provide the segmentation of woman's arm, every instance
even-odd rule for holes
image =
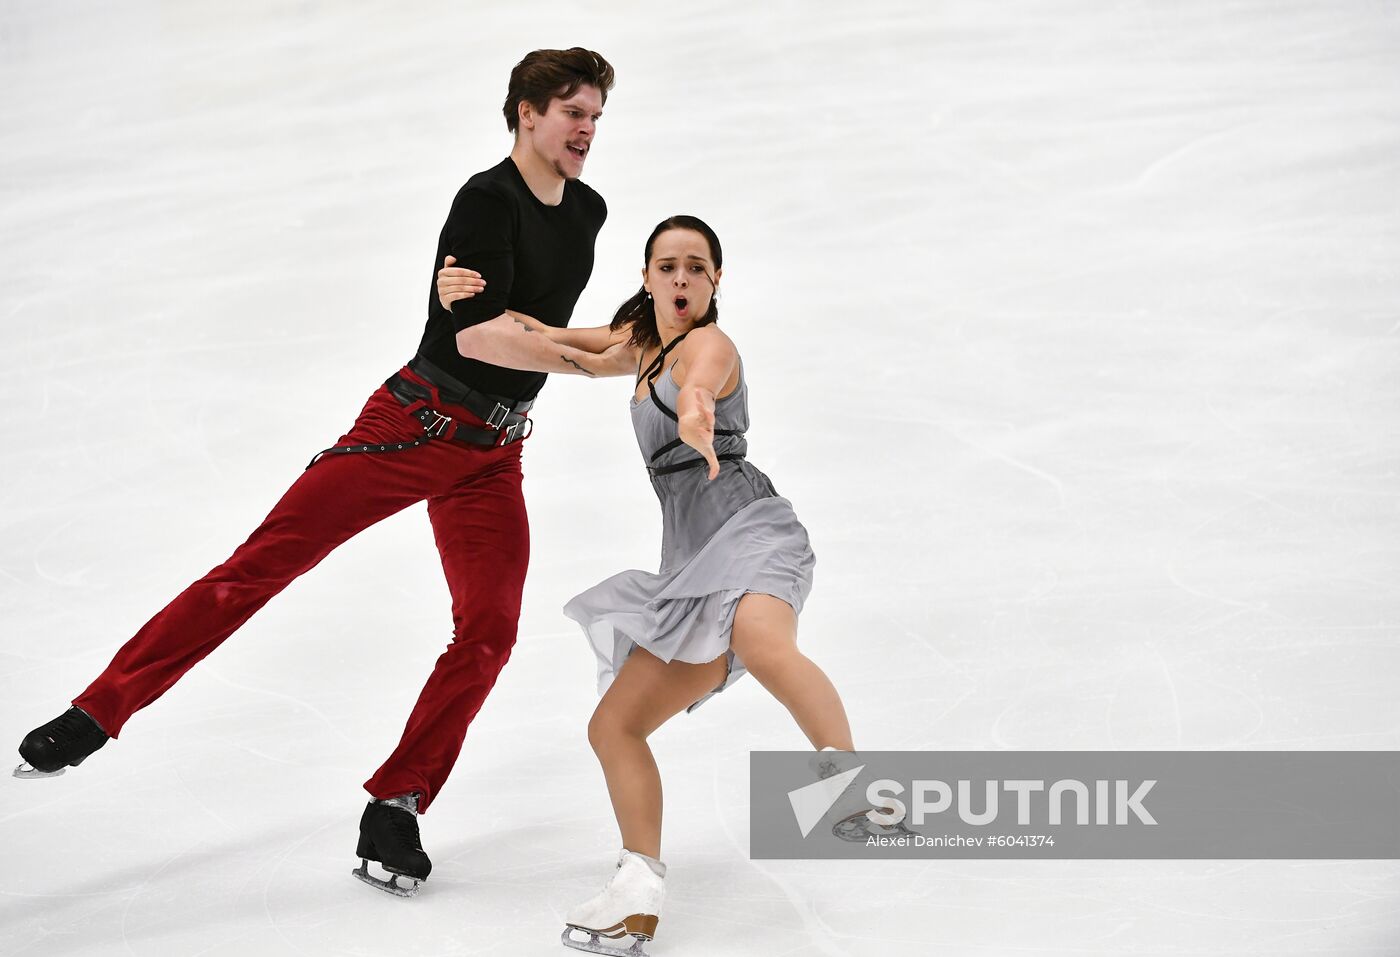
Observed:
[[[715,420],[714,408],[715,398],[732,374],[738,359],[737,350],[728,336],[714,325],[691,330],[685,344],[684,366],[684,381],[677,398],[678,434],[682,441],[699,452],[709,465],[708,479],[712,480],[719,475],[719,462],[713,447]]]

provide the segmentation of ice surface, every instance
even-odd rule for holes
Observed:
[[[575,322],[600,323],[635,288],[643,238],[658,219],[682,210],[707,218],[725,242],[724,325],[744,352],[752,389],[752,455],[807,522],[820,562],[801,642],[838,682],[862,747],[948,749],[1393,749],[1400,745],[1400,351],[1400,7],[1374,2],[646,3],[4,3],[0,18],[0,738],[9,743],[62,710],[152,612],[238,545],[311,455],[341,433],[369,394],[417,345],[438,229],[459,183],[509,150],[500,109],[509,68],[529,48],[585,44],[609,56],[620,76],[585,175],[612,209]],[[423,830],[436,870],[416,901],[378,896],[350,878],[362,782],[390,750],[426,673],[450,634],[447,595],[422,507],[370,529],[296,584],[81,769],[49,782],[0,781],[0,953],[8,955],[557,954],[563,910],[599,888],[619,842],[583,727],[595,700],[588,646],[558,611],[567,597],[620,568],[655,566],[659,518],[627,426],[626,386],[555,377],[544,393],[525,459],[534,551],[518,647]],[[1376,955],[1400,952],[1396,862],[758,862],[747,860],[747,750],[804,746],[786,714],[750,679],[654,737],[667,788],[669,900],[653,955]]]

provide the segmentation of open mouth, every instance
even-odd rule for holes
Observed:
[[[682,297],[676,297],[674,301],[676,311],[678,315],[684,314],[688,305],[688,301],[686,297],[680,296]]]
[[[587,150],[587,146],[582,146],[568,145],[568,150],[581,159],[586,155]]]

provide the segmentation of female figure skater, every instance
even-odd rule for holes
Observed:
[[[588,725],[588,738],[602,766],[623,841],[617,872],[603,892],[567,913],[563,943],[577,949],[606,954],[637,954],[655,930],[663,897],[665,866],[660,860],[663,787],[646,738],[667,720],[728,686],[748,671],[785,706],[816,750],[852,752],[851,732],[841,700],[827,675],[796,646],[797,617],[810,590],[815,556],[789,501],[779,496],[767,476],[747,460],[744,433],[749,423],[742,363],[732,340],[718,326],[717,292],[722,273],[721,245],[712,228],[693,216],[673,216],[657,226],[645,244],[642,288],[619,308],[609,327],[557,329],[516,314],[513,318],[561,343],[596,354],[623,348],[634,358],[638,369],[630,410],[634,430],[663,513],[662,561],[658,573],[626,570],[573,597],[563,611],[583,627],[596,653],[601,700]],[[472,294],[469,270],[448,268],[439,273],[438,290],[444,306]],[[813,760],[814,771],[826,778],[850,765],[846,754],[821,753]],[[629,952],[602,944],[598,937],[621,938],[627,933],[638,939]],[[585,942],[570,937],[574,929],[590,935]]]

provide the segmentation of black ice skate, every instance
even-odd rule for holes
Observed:
[[[357,854],[361,859],[361,865],[351,871],[357,879],[396,896],[411,897],[416,896],[420,885],[429,875],[432,865],[422,847],[417,819],[418,794],[411,794],[387,800],[369,802],[362,816]],[[368,861],[378,861],[390,876],[385,880],[369,874]],[[413,883],[407,886],[397,883],[400,876],[410,879]]]
[[[30,732],[19,745],[19,752],[24,761],[13,772],[15,777],[27,779],[54,777],[63,774],[67,767],[76,767],[108,741],[108,736],[92,718],[79,708],[73,706],[61,716]]]
[[[875,811],[892,816],[895,809],[887,807],[872,808],[851,779],[843,792],[836,796],[824,819],[832,821],[831,831],[834,836],[846,842],[865,844],[872,838],[893,837],[916,837],[919,833],[906,826],[902,817],[887,825],[877,823],[868,816]],[[826,746],[809,760],[809,766],[821,780],[831,779],[853,770],[858,771],[863,767],[862,761],[855,752],[842,751]]]

